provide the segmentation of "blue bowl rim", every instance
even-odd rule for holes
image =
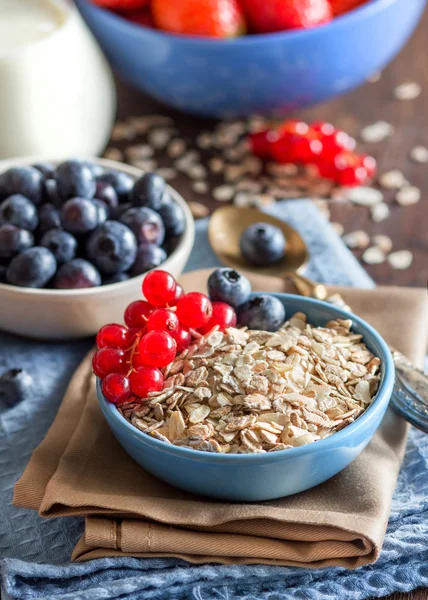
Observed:
[[[397,3],[402,0],[369,0],[365,3],[323,25],[307,29],[300,29],[258,34],[251,34],[223,39],[212,38],[205,36],[196,36],[181,34],[173,34],[134,23],[121,15],[96,5],[89,0],[76,0],[76,5],[84,4],[90,5],[90,9],[104,15],[112,21],[116,21],[123,27],[128,26],[132,29],[163,38],[189,44],[197,42],[210,47],[243,46],[255,43],[260,44],[276,41],[286,38],[290,40],[310,35],[315,35],[328,29],[346,27],[353,20],[369,18],[375,14],[384,10],[390,5]]]
[[[97,378],[97,395],[103,413],[107,421],[116,422],[123,431],[144,444],[152,446],[162,452],[200,461],[211,461],[223,463],[252,463],[275,462],[284,459],[332,449],[361,429],[379,412],[386,409],[391,397],[395,380],[395,368],[391,352],[386,342],[374,328],[361,318],[324,301],[283,293],[274,293],[273,295],[285,301],[298,298],[303,310],[310,316],[310,308],[316,306],[324,307],[332,311],[336,318],[350,319],[360,328],[365,329],[364,337],[369,344],[373,343],[377,345],[382,363],[382,373],[380,385],[375,398],[367,409],[350,425],[326,438],[319,440],[315,443],[270,453],[250,454],[233,454],[209,453],[165,443],[144,433],[130,423],[120,414],[115,405],[106,401],[101,390],[101,382]]]

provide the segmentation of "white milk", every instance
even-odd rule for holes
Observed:
[[[58,29],[66,21],[66,15],[61,9],[59,5],[48,0],[0,0],[0,54],[23,45],[39,40],[48,36]]]
[[[54,158],[100,154],[108,140],[115,113],[115,90],[110,70],[101,52],[73,4],[67,0],[0,0],[0,159],[18,156],[47,156]]]

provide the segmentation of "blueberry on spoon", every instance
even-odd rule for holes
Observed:
[[[248,227],[241,236],[240,241],[240,249],[245,259],[251,264],[259,266],[267,266],[276,263],[285,256],[286,240],[281,230],[277,227],[268,223],[258,222]]]

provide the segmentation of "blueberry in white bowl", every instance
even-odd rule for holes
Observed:
[[[31,201],[21,194],[13,194],[4,200],[0,205],[0,223],[6,223],[30,231],[34,231],[38,224],[38,217],[36,207]]]
[[[147,270],[158,267],[179,276],[189,255],[194,237],[193,219],[187,205],[177,192],[153,174],[148,175],[131,166],[103,159],[71,159],[64,162],[47,159],[14,159],[0,163],[0,204],[17,193],[25,197],[23,216],[18,209],[11,218],[21,226],[0,220],[0,264],[2,270],[0,281],[0,329],[31,336],[52,339],[82,337],[94,333],[102,322],[117,320],[131,294],[135,297],[140,291]],[[133,202],[132,192],[135,185],[146,190],[146,202],[153,207],[160,204],[150,196],[162,190],[161,207],[167,203],[178,208],[168,211],[178,217],[166,226],[160,211],[141,204],[141,198]],[[126,224],[120,218],[130,209],[141,217]],[[34,278],[20,271],[35,260],[41,263],[34,266]],[[23,253],[34,248],[34,252],[20,258]],[[32,214],[37,215],[37,226],[32,219]],[[15,189],[10,184],[17,181],[19,185]],[[16,214],[25,219],[15,221]]]

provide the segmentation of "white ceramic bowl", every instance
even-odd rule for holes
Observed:
[[[122,282],[93,288],[74,290],[36,289],[0,284],[0,329],[28,337],[53,340],[79,338],[95,334],[102,325],[109,322],[123,322],[123,311],[129,303],[142,297],[141,284],[146,274]],[[194,221],[188,206],[180,194],[168,185],[168,190],[171,196],[184,210],[186,221],[186,228],[176,248],[159,268],[165,270],[178,277],[182,272],[192,249],[194,240]],[[91,161],[105,167],[125,172],[136,178],[142,176],[142,171],[127,165],[106,159],[90,158]],[[33,157],[0,162],[0,173],[13,166],[31,164],[42,159]],[[58,161],[43,159],[52,162]]]

